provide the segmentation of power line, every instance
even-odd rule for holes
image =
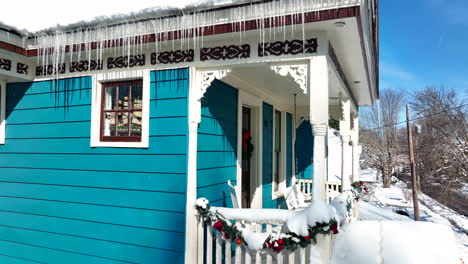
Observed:
[[[441,114],[446,112],[452,110],[456,109],[461,108],[468,105],[468,103],[466,103],[455,107],[440,111],[435,113],[422,116],[416,117],[410,120],[411,121],[413,121],[429,117]],[[361,129],[361,131],[371,131],[383,128],[395,126],[404,123],[406,123],[406,119],[405,121],[401,121],[396,123],[390,124],[383,126],[377,127],[370,129]]]

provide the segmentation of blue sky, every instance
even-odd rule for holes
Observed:
[[[395,88],[410,91],[421,89],[428,85],[442,85],[454,88],[461,93],[468,91],[468,1],[464,0],[380,0],[380,89]]]

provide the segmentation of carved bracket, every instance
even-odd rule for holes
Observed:
[[[276,73],[280,75],[285,77],[289,75],[297,83],[304,94],[307,94],[307,82],[308,68],[307,64],[298,64],[294,65],[273,65],[269,67]]]
[[[220,80],[226,76],[227,74],[231,72],[231,69],[219,69],[217,70],[213,70],[199,71],[197,77],[197,81],[200,87],[199,92],[197,99],[200,100],[206,92],[206,91],[210,86],[212,82],[216,79]]]

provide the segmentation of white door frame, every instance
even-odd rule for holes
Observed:
[[[242,107],[246,106],[251,108],[252,144],[254,145],[254,149],[252,157],[252,166],[251,170],[252,174],[251,189],[250,191],[251,195],[251,208],[262,208],[262,150],[262,128],[261,124],[262,118],[262,101],[259,97],[239,88],[238,105],[238,116],[237,137],[238,141],[237,148],[237,191],[240,196],[242,195],[242,167]]]

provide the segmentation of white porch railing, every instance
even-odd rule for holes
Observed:
[[[341,193],[341,183],[339,182],[329,182],[331,181],[327,182],[327,199],[329,203],[332,200]],[[313,183],[312,179],[296,179],[296,184],[299,185],[299,188],[301,192],[309,196],[311,195],[312,191],[312,183]]]
[[[315,245],[310,245],[306,248],[301,248],[293,252],[286,250],[276,253],[271,250],[259,251],[253,251],[248,248],[244,244],[238,245],[230,239],[224,239],[220,233],[210,226],[205,225],[199,220],[197,233],[198,235],[198,259],[197,264],[209,264],[213,263],[220,264],[271,264],[275,263],[282,264],[309,264],[310,254],[310,247]],[[246,229],[253,232],[267,232],[275,234],[281,233],[282,228],[286,220],[271,220],[271,216],[277,214],[281,214],[288,210],[272,209],[258,209],[259,210],[265,210],[263,217],[257,214],[258,223],[253,222],[249,222],[244,212],[257,209],[240,209],[218,208],[226,212],[233,210],[244,216],[238,216],[234,213],[229,213],[226,219],[232,222],[240,229]]]

